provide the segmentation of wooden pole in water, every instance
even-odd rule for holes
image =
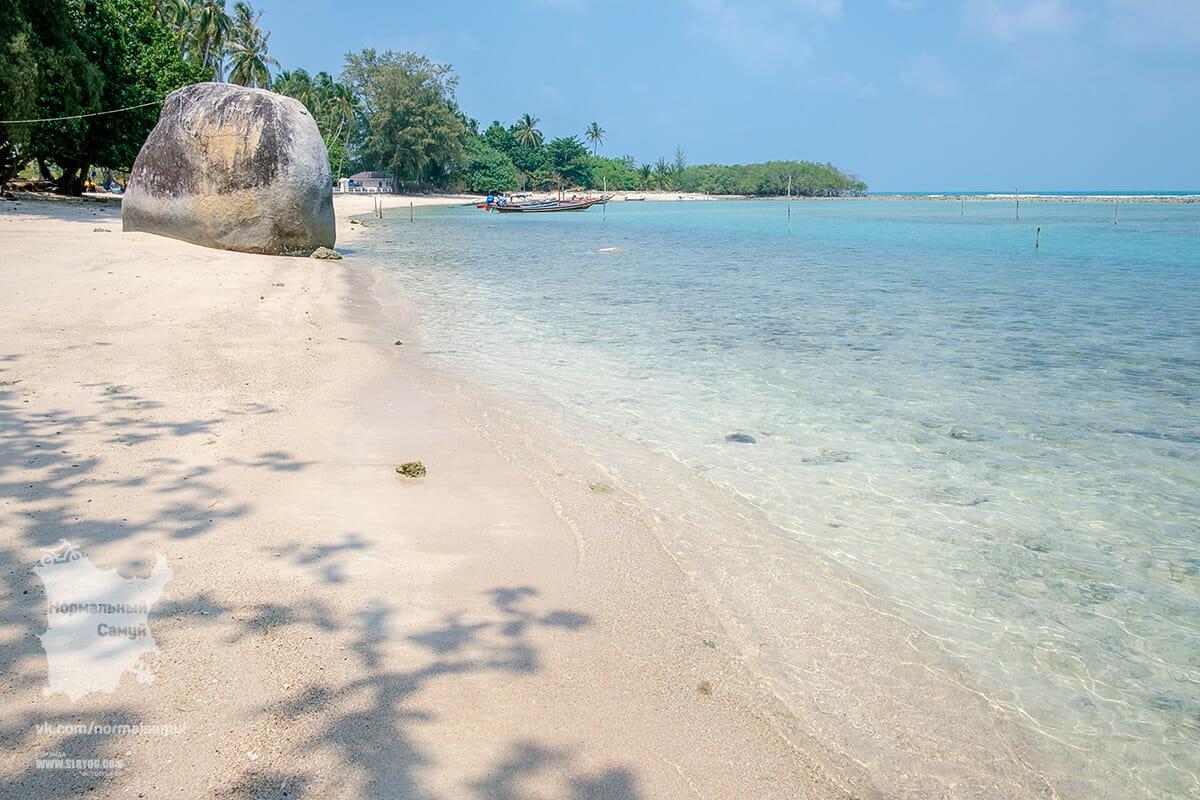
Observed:
[[[965,216],[965,197],[960,197],[960,216]]]
[[[1036,227],[1035,242],[1035,249],[1040,249],[1040,226]]]
[[[414,221],[414,208],[413,203],[414,202],[410,201],[410,223]]]
[[[1014,187],[1015,198],[1016,204],[1016,219],[1019,220],[1019,203],[1020,205],[1019,189],[1016,187]]]
[[[792,179],[789,173],[788,180],[788,185],[787,192],[788,196],[787,203],[787,221],[788,233],[790,237],[792,232],[791,221],[791,189]]]
[[[1114,203],[1114,225],[1118,224],[1119,220],[1119,199],[1116,199]]]

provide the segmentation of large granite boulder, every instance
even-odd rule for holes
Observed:
[[[299,101],[267,91],[220,83],[201,83],[182,88],[167,96],[158,123],[144,144],[134,164],[122,205],[123,230],[148,232],[217,248],[265,254],[308,255],[319,247],[334,247],[336,234],[332,202],[332,185],[328,154],[314,119]]]

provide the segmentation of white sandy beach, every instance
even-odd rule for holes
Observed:
[[[0,701],[4,744],[0,776],[7,797],[38,797],[330,797],[839,797],[843,793],[819,764],[793,747],[757,707],[757,691],[726,649],[714,618],[675,564],[649,534],[581,552],[576,532],[522,473],[465,421],[451,389],[433,395],[412,382],[411,327],[384,325],[368,272],[351,256],[339,263],[226,253],[144,234],[122,234],[116,205],[5,202],[0,217],[2,467],[4,596]],[[32,570],[41,552],[65,537],[98,566],[144,576],[161,552],[175,574],[150,619],[159,649],[151,685],[127,676],[115,693],[44,697],[46,597]],[[123,766],[94,772],[38,769],[35,758],[59,752],[74,758],[118,758]],[[82,735],[62,727],[83,723],[176,726],[167,734]],[[357,236],[345,218],[371,208],[339,200],[340,246],[353,254]],[[430,474],[412,482],[395,475],[394,464],[422,459]],[[617,531],[635,530],[609,498],[594,497]]]

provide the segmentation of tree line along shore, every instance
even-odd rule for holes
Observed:
[[[314,116],[328,150],[334,180],[365,170],[389,172],[396,188],[411,191],[446,190],[477,192],[567,188],[668,191],[716,195],[833,197],[864,194],[867,183],[829,163],[786,160],[749,164],[689,164],[682,146],[652,162],[599,154],[608,133],[595,121],[582,132],[550,137],[541,132],[539,118],[527,112],[508,125],[495,121],[484,127],[461,108],[456,100],[457,77],[452,68],[415,53],[365,49],[347,54],[340,74],[281,68],[269,52],[270,33],[262,27],[262,14],[244,1],[227,6],[226,0],[0,0],[0,185],[18,177],[44,183],[59,193],[79,195],[91,179],[123,178],[157,119],[163,98],[179,87],[202,81],[222,81],[271,90],[300,100]]]

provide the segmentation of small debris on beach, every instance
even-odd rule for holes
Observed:
[[[100,227],[95,227],[92,232],[111,232],[111,229],[104,228]]]
[[[612,492],[611,488],[603,484],[595,483],[590,483],[589,487],[591,491],[602,494],[608,494]]]
[[[713,692],[713,684],[709,681],[705,680],[700,682],[696,687],[696,691],[703,696],[711,696]]]
[[[396,467],[395,471],[402,476],[412,478],[424,477],[427,473],[426,469],[420,461],[410,461],[402,464]]]
[[[341,260],[342,256],[333,249],[322,246],[313,251],[310,258],[329,260]]]
[[[273,285],[271,286],[278,287],[283,287],[285,283],[279,282],[275,282],[271,284]]]
[[[754,437],[748,434],[739,432],[729,434],[725,437],[725,441],[735,443],[755,444],[757,441]]]
[[[400,346],[404,344],[401,340],[397,340],[395,341],[394,342],[394,346]]]

